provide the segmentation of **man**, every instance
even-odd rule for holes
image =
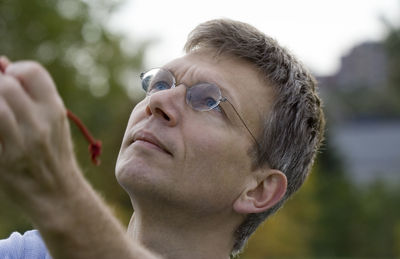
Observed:
[[[36,226],[53,258],[226,258],[239,252],[258,225],[279,208],[301,185],[307,176],[323,135],[324,119],[314,79],[295,58],[273,40],[249,25],[231,20],[214,20],[199,25],[190,35],[185,47],[186,55],[165,65],[142,74],[142,86],[148,95],[132,111],[122,143],[116,167],[117,180],[130,196],[135,211],[126,234],[118,223],[82,176],[73,155],[65,109],[50,77],[42,67],[33,62],[18,62],[11,64],[4,58],[0,63],[4,71],[0,76],[0,138],[2,149],[0,156],[0,184],[5,193],[20,206]],[[3,242],[3,253],[15,253],[15,242],[27,246],[33,243],[42,244],[38,232],[28,232],[30,242],[17,234]],[[43,246],[31,250],[45,250]]]

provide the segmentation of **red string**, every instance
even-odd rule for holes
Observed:
[[[67,114],[68,118],[72,120],[78,127],[89,143],[89,147],[88,148],[91,155],[91,159],[93,163],[93,164],[98,165],[100,164],[100,159],[99,161],[98,156],[100,156],[101,152],[101,148],[102,144],[100,140],[95,140],[91,135],[87,129],[78,117],[69,110],[67,108]]]
[[[92,161],[95,165],[99,165],[101,161],[97,158],[100,156],[101,152],[101,148],[102,144],[100,140],[95,140],[91,135],[87,129],[77,116],[73,114],[70,110],[67,110],[67,115],[69,119],[70,119],[76,124],[90,144],[89,145],[89,151],[91,155],[91,159]],[[7,67],[9,63],[8,59],[2,56],[0,56],[0,73],[5,73],[6,67]]]

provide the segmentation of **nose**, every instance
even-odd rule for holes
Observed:
[[[181,84],[171,89],[162,91],[156,92],[149,96],[149,100],[146,109],[146,116],[154,116],[159,119],[168,126],[172,127],[178,124],[180,117],[181,119],[182,112],[185,107],[185,101],[186,87]]]

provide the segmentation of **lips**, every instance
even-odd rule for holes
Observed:
[[[134,133],[132,142],[131,143],[131,144],[137,142],[137,141],[141,141],[149,143],[159,148],[159,149],[172,156],[172,154],[160,140],[155,136],[152,133],[144,131],[139,131],[135,133]]]

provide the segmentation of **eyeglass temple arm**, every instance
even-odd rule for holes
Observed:
[[[233,105],[227,98],[224,97],[220,100],[223,101],[224,101],[228,102],[233,109],[234,111],[237,115],[240,120],[250,134],[254,141],[257,145],[258,147],[259,145],[255,137],[251,132],[242,118],[236,109]]]

